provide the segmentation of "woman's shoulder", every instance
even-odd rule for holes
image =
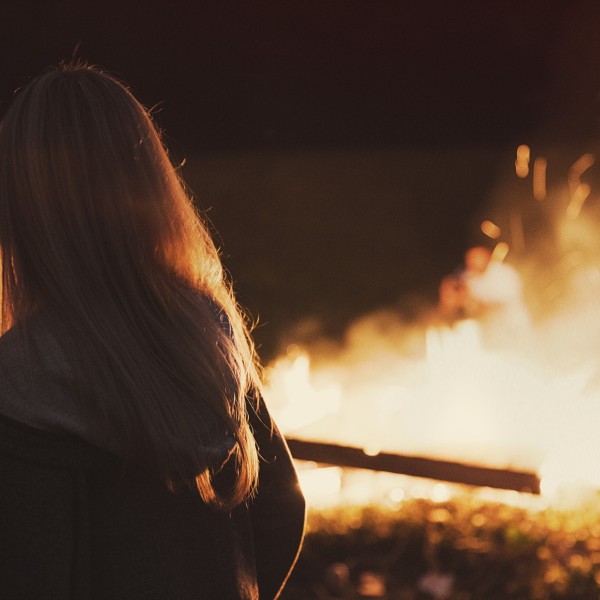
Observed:
[[[71,362],[67,355],[58,330],[53,325],[52,320],[44,315],[34,317],[27,323],[21,326],[15,326],[0,337],[0,415],[37,429],[52,432],[72,433],[87,440],[87,426],[78,401],[79,391]]]
[[[53,469],[86,469],[98,463],[104,453],[92,445],[73,435],[40,429],[0,414],[0,463],[8,464],[12,462],[22,463],[24,461]]]

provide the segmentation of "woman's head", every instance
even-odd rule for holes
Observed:
[[[2,277],[2,332],[40,311],[50,311],[63,325],[80,360],[81,374],[104,393],[90,404],[90,414],[101,415],[128,457],[136,461],[151,461],[169,481],[181,480],[192,463],[198,471],[198,488],[205,499],[217,502],[209,481],[209,459],[202,449],[209,446],[215,430],[225,430],[237,440],[236,457],[241,467],[236,488],[225,504],[239,501],[251,490],[256,478],[256,450],[245,420],[245,395],[258,383],[250,340],[232,294],[223,277],[220,260],[209,235],[171,163],[149,115],[123,84],[96,68],[77,63],[47,70],[17,95],[0,126],[0,242]]]
[[[193,285],[203,280],[213,283],[221,278],[220,266],[210,249],[211,243],[177,177],[148,113],[122,84],[97,69],[81,66],[64,66],[44,73],[19,94],[5,117],[0,130],[0,244],[4,253],[4,285],[31,294],[27,299],[42,303],[60,299],[70,279],[89,287],[112,278],[122,286],[121,276],[130,276],[128,262],[140,269],[172,271]],[[9,322],[13,308],[5,305],[5,317]],[[103,292],[95,287],[94,295]]]

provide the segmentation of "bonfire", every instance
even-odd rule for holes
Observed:
[[[423,459],[423,476],[428,478],[427,461],[437,461],[436,481],[417,480],[388,473],[347,470],[344,460],[319,460],[318,451],[311,461],[299,463],[302,484],[313,507],[348,503],[390,502],[395,499],[452,497],[456,490],[457,477],[444,477],[443,464],[489,469],[493,472],[532,474],[541,484],[524,486],[522,491],[541,491],[541,497],[526,502],[571,502],[575,497],[583,501],[600,488],[600,437],[596,432],[600,417],[600,380],[599,375],[600,313],[596,306],[600,284],[595,232],[596,226],[583,210],[592,188],[582,180],[595,161],[591,154],[583,154],[569,169],[566,185],[550,194],[545,180],[549,162],[541,155],[532,161],[528,146],[518,146],[515,164],[516,177],[532,183],[525,202],[551,206],[552,227],[543,232],[555,246],[550,256],[529,255],[522,220],[512,212],[507,229],[486,218],[480,226],[489,243],[466,251],[464,264],[441,281],[439,300],[418,322],[407,322],[398,311],[385,309],[355,321],[340,344],[324,339],[303,347],[291,342],[285,353],[269,365],[266,397],[284,433],[291,439],[358,450],[366,457],[394,456]],[[505,501],[516,496],[499,492],[493,498]],[[493,476],[489,485],[496,487],[518,487],[494,483]],[[357,467],[384,464],[367,461]]]

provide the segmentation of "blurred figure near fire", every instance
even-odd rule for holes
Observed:
[[[439,285],[439,296],[438,311],[443,320],[452,321],[467,318],[481,320],[494,341],[499,341],[503,338],[516,332],[529,330],[530,321],[528,312],[524,304],[520,277],[516,269],[503,261],[508,249],[507,245],[500,248],[504,251],[496,253],[480,245],[471,248],[464,254],[464,268],[455,274],[444,277]]]
[[[439,297],[437,311],[442,320],[450,322],[460,319],[465,318],[465,288],[459,276],[453,275],[447,275],[440,282],[438,293]]]

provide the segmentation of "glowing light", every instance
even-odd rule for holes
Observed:
[[[446,502],[451,499],[452,495],[448,486],[442,483],[436,483],[432,489],[431,498],[433,502],[440,503]]]
[[[581,175],[593,165],[595,161],[595,157],[590,153],[586,153],[579,157],[573,164],[569,170],[569,178],[579,179]]]
[[[572,195],[571,200],[567,208],[566,215],[568,219],[575,220],[579,215],[584,204],[591,192],[589,184],[581,183],[575,189]]]
[[[533,196],[538,201],[542,201],[546,199],[547,193],[546,179],[547,177],[547,160],[542,157],[538,157],[534,160],[533,173]]]
[[[572,197],[576,194],[577,190],[581,183],[580,179],[581,175],[593,165],[595,161],[594,155],[587,153],[578,158],[569,170],[568,178],[569,190]]]
[[[547,497],[552,498],[556,495],[559,485],[559,480],[555,477],[550,476],[546,476],[541,478],[540,484],[541,494]]]
[[[298,470],[298,474],[300,485],[309,505],[314,506],[325,505],[336,502],[341,489],[342,472],[339,467],[322,467],[318,468],[307,468]]]
[[[501,228],[491,221],[489,220],[484,220],[481,224],[481,231],[486,235],[492,239],[496,239],[500,237],[501,233]]]
[[[518,177],[524,179],[528,176],[529,172],[529,164],[523,161],[516,161],[515,164],[516,173]]]
[[[517,147],[517,159],[529,161],[530,157],[530,149],[528,145],[522,144]]]
[[[515,167],[517,176],[520,178],[525,178],[529,175],[530,152],[530,148],[526,145],[523,144],[518,146],[516,154]]]
[[[367,571],[360,573],[358,585],[358,592],[361,598],[382,598],[386,595],[387,589],[383,577],[378,573]]]
[[[369,445],[363,448],[363,450],[364,454],[368,456],[377,456],[381,451],[381,447],[377,445]]]
[[[503,262],[505,259],[509,251],[509,245],[504,242],[499,242],[495,247],[492,253],[490,261],[493,262]]]
[[[265,390],[265,398],[278,412],[278,424],[284,431],[290,432],[308,425],[340,410],[341,406],[341,387],[335,383],[330,383],[320,387],[313,384],[310,375],[310,361],[308,355],[300,352],[296,357],[292,356],[287,356],[280,359],[271,366],[267,375],[271,384]]]
[[[389,498],[392,503],[396,504],[400,504],[405,498],[405,491],[400,487],[395,487],[390,490],[389,494]]]

